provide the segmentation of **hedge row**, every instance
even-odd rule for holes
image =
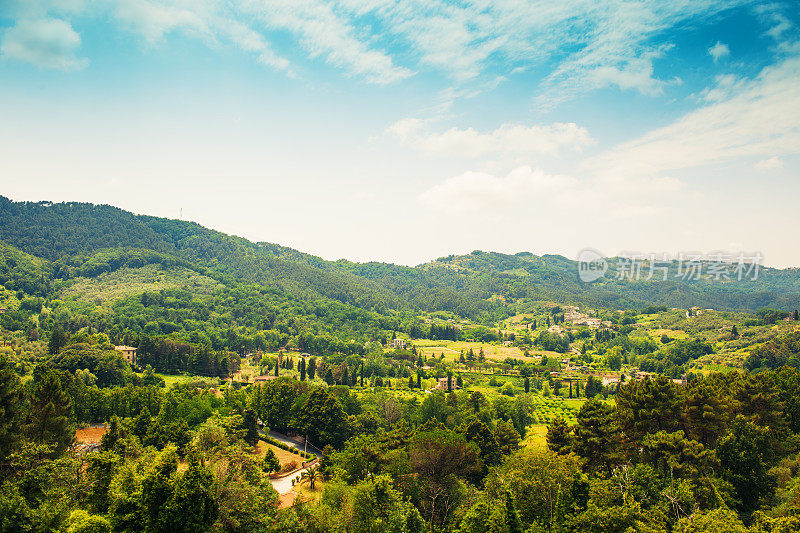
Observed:
[[[283,442],[266,435],[261,435],[260,439],[279,448],[290,452],[299,455],[305,459],[312,459],[316,457],[316,454],[309,453],[299,450],[292,446],[284,443]]]

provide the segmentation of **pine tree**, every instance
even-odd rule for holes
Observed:
[[[26,433],[34,442],[55,445],[54,452],[57,456],[65,450],[74,438],[74,428],[71,423],[71,414],[72,408],[69,395],[63,390],[59,377],[53,369],[44,365],[38,365],[34,371],[33,385],[29,399],[31,416],[30,421],[26,427]]]
[[[340,379],[342,384],[342,385],[348,386],[350,381],[349,379],[349,375],[347,366],[344,366],[342,370],[342,374]]]
[[[24,397],[20,381],[10,360],[4,356],[0,356],[0,460],[5,459],[14,449],[19,439],[24,406]]]
[[[271,448],[268,448],[262,463],[264,471],[268,473],[275,472],[279,471],[281,467],[280,461],[276,456],[274,452]]]
[[[615,409],[596,399],[589,399],[581,408],[577,416],[577,424],[574,431],[576,436],[574,448],[577,454],[587,459],[586,468],[590,471],[604,471],[609,474],[612,469],[620,460],[621,432],[616,419]]]
[[[570,428],[563,417],[557,417],[547,428],[546,440],[549,449],[561,455],[565,455],[572,451],[572,445],[573,441],[572,428]]]
[[[515,508],[513,500],[509,491],[505,491],[505,521],[507,529],[509,533],[523,533],[523,527],[519,516]]]

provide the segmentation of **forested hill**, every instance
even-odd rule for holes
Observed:
[[[229,283],[255,283],[271,286],[301,299],[327,298],[371,310],[447,311],[477,319],[516,310],[532,300],[550,300],[613,308],[634,308],[658,303],[676,307],[700,306],[721,309],[754,309],[769,307],[794,310],[800,297],[800,272],[796,269],[762,269],[757,280],[723,283],[711,280],[687,281],[675,278],[671,270],[668,281],[631,281],[614,279],[613,273],[619,262],[612,261],[609,276],[589,285],[578,280],[576,263],[561,256],[521,253],[513,255],[477,251],[467,255],[445,257],[413,268],[378,262],[356,263],[344,260],[330,261],[276,244],[257,243],[211,230],[191,222],[136,215],[112,206],[83,203],[16,202],[0,196],[0,240],[27,254],[20,262],[37,271],[39,284],[46,284],[48,278],[88,277],[124,266],[138,266],[154,262],[178,264]]]

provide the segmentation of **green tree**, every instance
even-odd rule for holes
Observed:
[[[349,432],[349,425],[346,414],[340,402],[324,387],[318,387],[312,391],[296,418],[295,425],[316,445],[323,446],[330,444],[336,447],[341,446]]]
[[[111,525],[105,517],[90,514],[84,510],[79,509],[71,512],[64,524],[63,531],[66,533],[111,533]]]
[[[724,392],[720,390],[719,384],[707,378],[694,380],[689,384],[684,393],[684,416],[689,434],[705,446],[713,446],[717,440],[725,431],[733,411],[730,399]]]
[[[20,437],[20,432],[25,404],[25,399],[19,378],[15,372],[11,361],[6,356],[0,356],[0,460],[4,459],[15,449]]]
[[[575,434],[575,440],[574,449],[577,454],[586,459],[586,469],[591,472],[602,471],[609,473],[620,460],[621,432],[616,419],[616,409],[596,399],[592,399],[584,403],[577,416],[577,423],[574,430]]]
[[[572,429],[563,417],[559,416],[547,427],[547,432],[546,437],[548,448],[556,453],[560,455],[564,455],[572,451],[574,437],[572,433]]]
[[[216,519],[219,509],[212,493],[214,479],[211,472],[194,453],[189,453],[189,467],[177,480],[172,494],[164,509],[165,513],[165,532],[188,533],[202,533],[208,531]]]
[[[308,375],[308,379],[313,381],[315,377],[316,369],[316,359],[315,357],[311,357],[308,362],[308,370],[307,368]]]
[[[523,529],[521,521],[514,504],[510,491],[506,491],[505,496],[505,522],[508,533],[523,533]]]
[[[502,499],[507,491],[512,496],[515,507],[523,524],[527,527],[533,524],[539,527],[530,527],[528,531],[557,531],[568,515],[583,503],[576,499],[585,483],[580,470],[581,460],[573,454],[561,456],[542,448],[523,448],[510,456],[497,470],[497,475],[487,477],[486,491],[496,502],[497,507],[502,508]]]
[[[48,341],[48,353],[51,355],[55,355],[57,354],[62,350],[60,349],[66,345],[66,337],[64,332],[60,325],[55,325],[51,333],[50,337]]]
[[[72,408],[69,396],[63,389],[58,374],[51,367],[40,365],[35,368],[29,402],[30,414],[28,423],[25,428],[26,433],[30,439],[37,443],[54,445],[54,453],[59,456],[74,439],[75,430],[71,420]]]
[[[280,470],[281,466],[280,462],[271,448],[268,448],[263,461],[263,468],[267,473],[276,472]]]
[[[760,531],[755,529],[748,529],[741,521],[735,512],[729,509],[723,507],[707,511],[696,511],[692,516],[683,518],[678,521],[673,531],[676,533],[744,533]]]
[[[252,446],[256,446],[259,440],[259,433],[257,423],[257,417],[255,411],[252,409],[246,409],[243,418],[243,427],[246,432],[244,438],[245,441]]]
[[[743,416],[738,416],[732,423],[730,429],[717,443],[716,452],[723,470],[722,477],[733,485],[739,502],[739,511],[748,514],[757,509],[761,503],[771,497],[775,491],[775,479],[768,473],[775,461],[775,456],[772,450],[772,435],[769,429],[752,423]]]
[[[494,434],[501,454],[505,455],[509,455],[516,451],[519,447],[519,443],[521,439],[520,435],[512,423],[502,420],[497,420],[495,424],[495,429]]]
[[[168,515],[167,507],[172,499],[174,491],[174,476],[177,469],[177,455],[175,446],[168,446],[156,456],[150,467],[141,479],[141,508],[144,520],[138,527],[144,526],[144,530],[149,533],[166,532],[171,524],[171,519]],[[117,516],[123,515],[118,520],[128,522],[122,517],[135,515],[135,509],[131,509],[131,502],[119,497],[126,504],[122,506],[126,513],[120,513],[120,504],[111,506]]]
[[[301,483],[307,484],[311,490],[315,490],[315,486],[321,477],[321,475],[317,468],[313,467],[304,471],[301,475]]]
[[[620,388],[616,396],[619,417],[622,428],[629,437],[639,441],[647,434],[662,431],[672,432],[679,428],[682,416],[682,408],[680,395],[677,386],[666,377],[660,375],[653,379],[647,378],[640,381],[632,381]]]
[[[501,460],[501,455],[498,443],[494,435],[489,427],[479,420],[475,420],[468,425],[465,432],[465,437],[468,442],[473,442],[478,446],[480,457],[485,467],[484,474],[488,471],[488,467],[498,464]]]
[[[344,510],[344,516],[339,518],[336,524],[332,524],[334,528],[346,523],[349,531],[368,533],[422,533],[425,524],[417,509],[400,494],[393,486],[391,477],[386,475],[379,475],[360,482],[353,488]]]
[[[120,462],[120,458],[117,454],[107,451],[102,451],[90,455],[88,459],[87,476],[89,484],[89,489],[87,495],[87,499],[93,511],[99,514],[106,514],[109,507],[109,487],[117,472]]]

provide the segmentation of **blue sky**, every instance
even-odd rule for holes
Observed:
[[[332,259],[383,260],[411,264],[475,249],[575,255],[586,246],[612,255],[626,250],[653,253],[760,251],[771,266],[800,265],[796,236],[800,149],[800,12],[794,2],[694,1],[648,2],[579,0],[464,2],[363,0],[322,1],[230,0],[0,0],[0,193],[17,200],[74,200],[113,204],[138,213],[187,219],[258,241],[277,242]]]

